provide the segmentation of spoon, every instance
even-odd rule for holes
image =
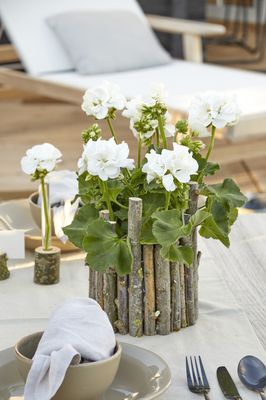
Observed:
[[[238,374],[240,379],[242,383],[250,389],[258,392],[263,400],[266,400],[266,397],[264,392],[264,388],[266,385],[266,367],[262,361],[254,356],[248,355],[241,359],[238,365]]]

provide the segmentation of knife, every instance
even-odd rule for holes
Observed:
[[[238,400],[242,400],[242,399],[231,376],[226,367],[222,366],[217,368],[217,378],[221,389],[225,397],[229,399]]]

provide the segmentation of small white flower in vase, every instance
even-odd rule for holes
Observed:
[[[45,179],[49,173],[54,170],[56,166],[61,160],[62,154],[56,147],[49,143],[45,143],[40,145],[36,145],[26,151],[26,155],[21,160],[21,165],[22,171],[31,176],[32,181],[40,180],[39,192],[41,196],[41,211],[42,217],[41,221],[42,227],[42,246],[35,249],[35,261],[34,282],[42,284],[58,283],[59,279],[60,249],[57,248],[51,245],[51,213],[49,201],[49,194],[48,185],[45,181]]]

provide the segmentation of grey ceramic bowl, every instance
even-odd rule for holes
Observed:
[[[67,371],[65,377],[61,386],[52,400],[96,400],[106,391],[113,381],[117,373],[121,357],[122,349],[121,345],[117,343],[114,355],[105,360],[94,362],[70,366]],[[31,366],[33,357],[43,332],[38,332],[22,338],[15,346],[15,353],[19,371],[25,383]]]

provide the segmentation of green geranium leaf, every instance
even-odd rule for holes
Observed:
[[[214,217],[209,217],[201,227],[199,231],[200,235],[206,238],[211,238],[220,240],[226,247],[230,247],[230,242],[228,237],[216,223],[213,218]]]
[[[153,224],[152,232],[155,237],[159,243],[163,246],[169,246],[176,243],[179,238],[189,236],[191,233],[193,228],[199,225],[211,215],[210,213],[204,210],[199,210],[192,216],[187,225],[183,224],[182,219],[182,214],[180,210],[174,209],[173,210],[161,211],[154,212],[152,216],[156,221]]]
[[[236,184],[232,179],[226,179],[220,184],[206,185],[202,192],[202,194],[203,194],[207,196],[215,196],[216,199],[221,201],[225,201],[231,205],[233,207],[240,207],[244,205],[247,199],[246,198],[241,192],[239,188]]]
[[[202,224],[202,222],[208,218],[211,214],[205,210],[197,210],[195,214],[192,215],[189,221],[189,225],[193,228],[201,224]]]
[[[145,195],[141,196],[141,197],[143,201],[143,215],[146,216],[150,217],[152,214],[160,208],[164,207],[165,203],[165,196],[160,193],[148,193]]]
[[[178,210],[174,209],[172,210],[162,211],[158,211],[152,214],[152,218],[156,220],[153,224],[152,232],[155,237],[162,246],[169,246],[177,241],[179,237],[185,236],[184,235],[182,220],[182,213]]]
[[[69,240],[76,246],[82,249],[82,244],[87,228],[92,222],[98,218],[99,213],[94,207],[94,206],[88,203],[81,208],[79,210],[75,216],[71,224],[63,228],[64,233],[68,236]]]
[[[86,263],[96,270],[104,272],[110,267],[116,268],[117,274],[122,275],[130,273],[132,265],[133,259],[130,245],[128,241],[119,237],[114,231],[112,225],[102,219],[97,219],[87,227],[87,231],[83,241],[83,249],[87,252]]]
[[[158,242],[154,236],[152,230],[153,225],[153,221],[152,219],[148,217],[149,218],[143,218],[142,223],[140,239],[140,243],[143,244],[158,244]]]
[[[109,196],[111,201],[116,201],[119,194],[123,191],[124,187],[123,183],[121,181],[117,180],[108,180],[108,182]]]
[[[193,260],[194,253],[192,248],[188,246],[178,246],[174,244],[175,245],[167,246],[163,246],[161,249],[160,253],[162,257],[169,260],[170,261],[174,262],[178,262],[189,266],[192,264]]]
[[[119,208],[121,209],[115,211],[114,214],[116,216],[122,221],[123,221],[127,220],[128,216],[128,210],[123,208]]]

